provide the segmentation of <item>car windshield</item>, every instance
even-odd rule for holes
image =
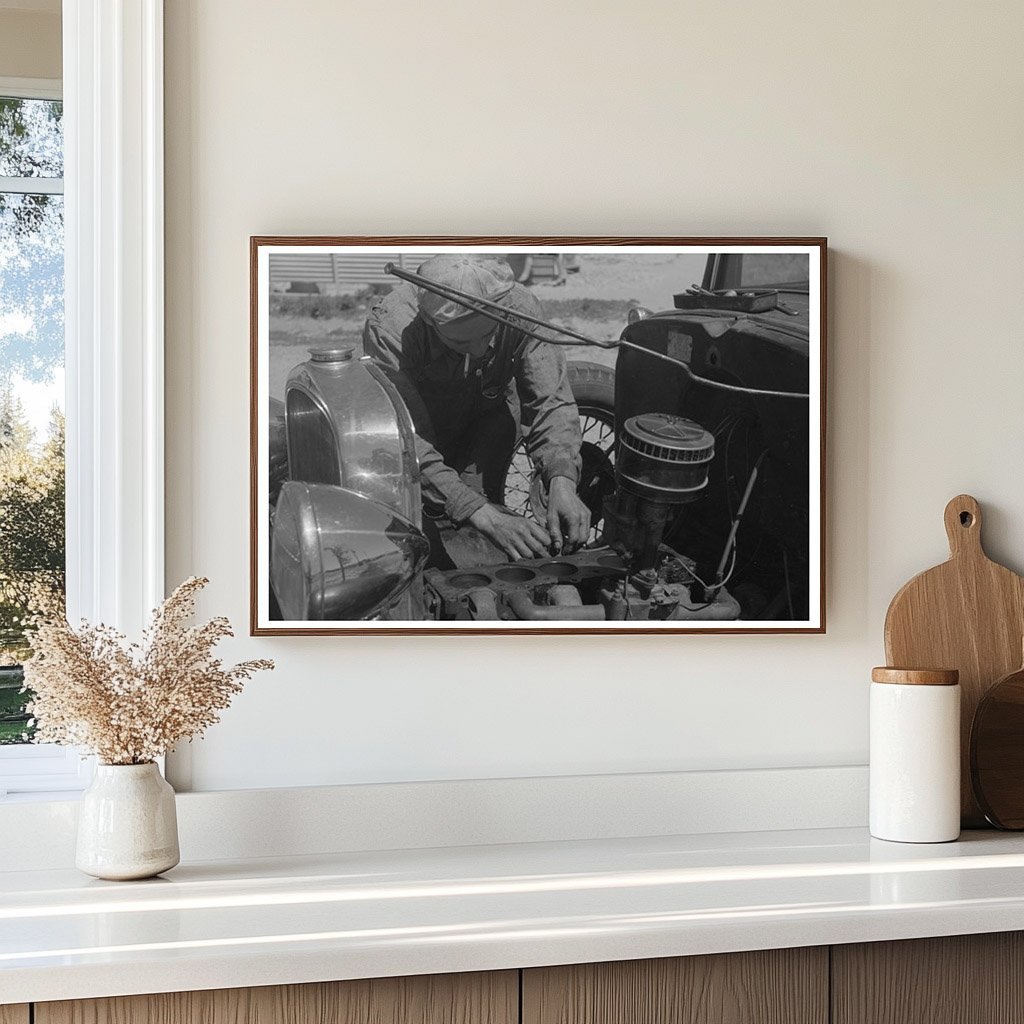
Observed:
[[[809,289],[809,258],[805,253],[783,254],[759,254],[745,253],[742,257],[739,288],[775,288],[781,291],[789,291],[807,293]]]

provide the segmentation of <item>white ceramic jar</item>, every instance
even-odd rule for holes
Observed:
[[[174,791],[161,775],[156,763],[136,765],[97,765],[93,782],[83,794],[80,802],[76,858],[76,866],[82,871],[95,877],[113,880],[124,880],[151,877],[176,865],[180,860]]]
[[[906,843],[932,843],[956,840],[960,833],[960,689],[957,670],[874,668],[872,674],[870,705],[870,832],[875,838]]]

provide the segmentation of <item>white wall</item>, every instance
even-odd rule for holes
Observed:
[[[228,654],[277,658],[278,671],[253,683],[191,756],[195,789],[564,773],[859,763],[865,761],[868,669],[882,658],[881,631],[886,602],[905,577],[945,557],[943,504],[961,490],[984,502],[990,554],[1024,569],[1021,281],[1024,264],[1023,9],[1019,3],[913,2],[621,3],[482,2],[167,0],[168,206],[168,582],[198,571],[213,579],[203,611],[227,613],[243,634],[247,623],[248,237],[252,234],[550,233],[671,234],[825,234],[831,239],[828,634],[820,637],[621,637],[238,639]]]

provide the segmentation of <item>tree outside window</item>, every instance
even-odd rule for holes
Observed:
[[[0,97],[0,745],[30,741],[32,729],[23,707],[29,696],[21,692],[21,663],[31,652],[31,633],[26,621],[33,611],[63,604],[65,577],[63,367],[64,353],[64,243],[62,103],[54,100]]]

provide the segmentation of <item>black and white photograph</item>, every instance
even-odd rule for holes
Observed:
[[[823,632],[824,239],[406,239],[252,238],[252,630],[253,634],[381,632]]]

